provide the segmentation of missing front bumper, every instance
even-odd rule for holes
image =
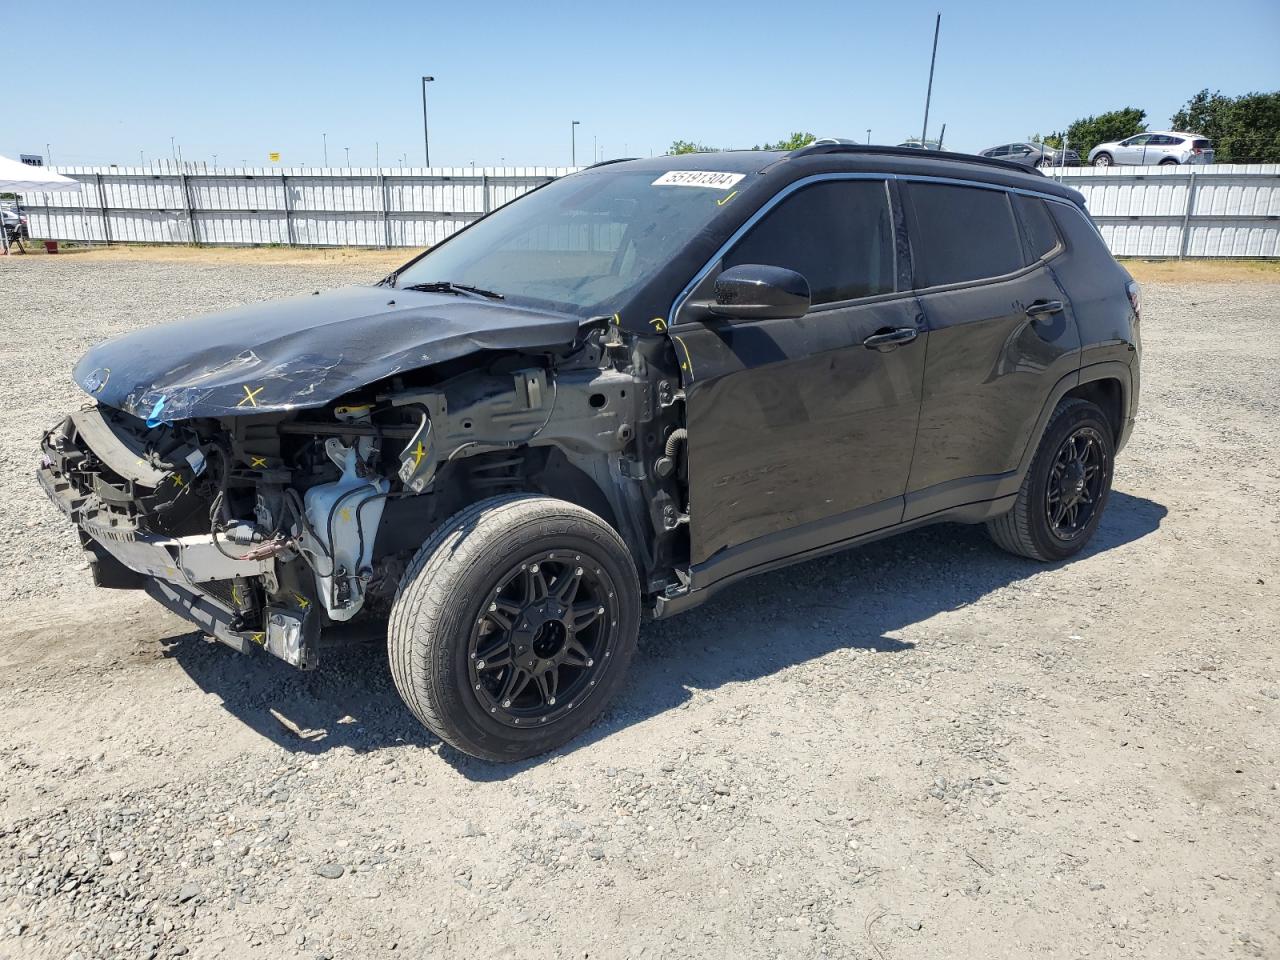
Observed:
[[[204,632],[241,653],[252,654],[258,647],[300,669],[313,669],[318,663],[317,653],[319,628],[315,615],[269,608],[264,617],[264,629],[259,631],[237,630],[236,615],[206,595],[172,582],[149,577],[143,586],[147,594],[171,611],[187,620]]]

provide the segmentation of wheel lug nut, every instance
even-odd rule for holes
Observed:
[[[491,603],[488,608],[490,612],[493,612],[497,610],[497,606],[496,603]]]
[[[602,606],[600,606],[597,611],[598,614],[603,615],[605,612],[605,608]]]
[[[586,663],[587,667],[592,667],[594,664],[594,659],[588,659]]]
[[[578,566],[575,570],[575,575],[580,576],[584,573],[583,568],[579,567]]]
[[[479,660],[476,664],[476,669],[484,669],[485,665],[485,660]]]
[[[530,572],[537,573],[540,569],[538,564],[532,564],[530,568]]]
[[[511,702],[508,698],[507,700],[504,700],[502,704],[503,708],[508,708],[511,706]]]
[[[552,697],[548,698],[548,705],[555,705],[556,701],[556,697]]]

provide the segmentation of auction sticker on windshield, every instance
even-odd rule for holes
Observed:
[[[726,190],[731,188],[744,178],[744,174],[736,173],[705,171],[669,171],[651,183],[655,186],[666,185],[672,185],[698,187]]]

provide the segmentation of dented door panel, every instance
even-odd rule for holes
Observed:
[[[920,298],[930,332],[921,420],[909,482],[907,520],[958,504],[989,497],[983,489],[999,476],[1015,470],[1052,385],[1078,367],[1080,341],[1068,298],[1057,284],[1050,269],[1042,263],[1012,277],[934,292],[923,291]],[[1061,310],[1038,316],[1028,315],[1028,308],[1048,302],[1061,303]],[[931,489],[948,484],[936,497]]]

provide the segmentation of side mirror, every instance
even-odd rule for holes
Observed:
[[[757,264],[741,264],[727,269],[719,275],[714,285],[715,300],[704,304],[706,311],[715,316],[737,321],[799,318],[807,313],[811,305],[811,292],[807,279],[798,272],[781,267]]]

